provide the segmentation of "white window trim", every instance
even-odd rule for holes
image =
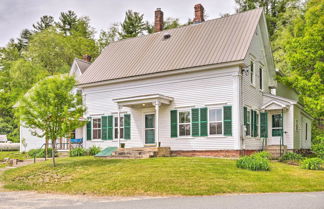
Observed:
[[[251,137],[251,109],[247,107],[247,116],[248,118],[249,116],[249,121],[247,117],[247,123],[249,124],[249,135],[246,134],[246,132],[245,132],[245,136],[250,137]],[[247,127],[246,128],[247,130]]]
[[[258,89],[263,92],[264,90],[264,69],[262,65],[260,65],[259,68],[259,87],[262,87],[260,88]],[[260,76],[260,72],[261,70],[262,74]],[[260,82],[261,79],[262,82]]]
[[[251,58],[250,61],[250,69],[249,84],[250,82],[251,86],[255,87],[256,86],[255,83],[256,83],[255,80],[256,71],[255,73],[256,69],[256,65],[254,59]],[[253,75],[250,74],[252,73],[251,71],[251,67],[253,64]],[[252,75],[252,83],[251,81],[251,77]]]
[[[224,112],[223,107],[221,106],[212,106],[214,107],[209,107],[208,110],[207,117],[208,125],[207,123],[208,129],[208,136],[211,137],[215,137],[224,136],[224,123],[223,119],[224,115],[223,116]],[[211,122],[209,118],[209,112],[210,110],[214,110],[215,109],[220,109],[222,110],[222,114],[221,114],[222,116],[221,121],[213,121],[214,123],[217,122],[221,122],[222,124],[222,134],[210,134],[210,122]]]
[[[192,135],[192,123],[191,125],[192,121],[191,122],[192,118],[192,113],[191,109],[181,109],[177,111],[177,126],[178,138],[193,138]],[[182,124],[189,124],[190,126],[190,134],[186,136],[180,136],[180,127],[179,129],[180,125],[180,112],[190,112],[190,117],[189,115],[190,121],[189,123],[181,123]],[[200,115],[200,112],[199,113]]]
[[[115,129],[119,127],[116,127],[115,124],[115,118],[116,118],[119,116],[115,114],[111,115],[113,116],[113,141],[119,140],[117,139],[119,138],[115,138]],[[124,117],[124,114],[120,114],[120,117]],[[124,137],[122,138],[120,138],[120,140],[124,140]],[[123,126],[119,128],[124,128],[124,125],[123,123]],[[125,122],[123,121],[124,124]],[[124,136],[124,134],[122,135]]]
[[[92,125],[91,123],[92,127],[92,132],[91,130],[92,137],[92,141],[101,141],[102,139],[102,119],[101,117],[92,117]],[[93,135],[94,129],[100,129],[100,135],[101,137],[99,138],[94,139],[94,133]],[[93,123],[94,119],[100,119],[100,128],[94,128],[94,121]]]

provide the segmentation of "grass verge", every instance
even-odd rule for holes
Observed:
[[[183,158],[179,157],[175,158],[158,158],[135,160],[121,160],[113,159],[109,160],[97,159],[90,157],[80,157],[76,158],[68,158],[58,159],[58,166],[54,169],[50,161],[35,164],[6,171],[0,180],[4,181],[5,188],[15,190],[34,190],[42,192],[51,192],[73,194],[114,195],[128,196],[139,195],[211,195],[219,193],[240,193],[263,192],[287,192],[320,191],[324,191],[324,172],[305,170],[298,167],[275,162],[271,162],[271,171],[252,171],[236,168],[234,160],[206,158]]]
[[[21,153],[18,151],[0,151],[0,162],[4,160],[4,158],[8,158],[9,157],[11,159],[16,159],[23,160],[29,158],[30,158],[27,153]]]

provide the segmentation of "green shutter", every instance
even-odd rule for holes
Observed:
[[[108,132],[107,136],[108,140],[112,140],[113,138],[113,116],[108,116],[107,122]]]
[[[125,114],[124,117],[124,139],[130,139],[131,137],[131,121],[130,114]]]
[[[223,119],[224,125],[224,135],[227,136],[232,136],[232,106],[224,106],[224,115]]]
[[[244,125],[247,125],[247,107],[244,107]]]
[[[177,121],[178,123],[177,118],[177,110],[171,110],[171,112],[169,113],[171,113],[170,117],[171,121],[170,120],[171,128],[171,137],[173,138],[177,137],[178,134],[177,131],[178,126]]]
[[[255,111],[251,110],[251,136],[254,137],[254,112]]]
[[[199,128],[199,109],[197,108],[193,108],[191,114],[192,112],[191,122],[192,120],[192,136],[198,136],[200,135]]]
[[[260,113],[260,137],[265,138],[269,137],[268,136],[268,116],[267,112],[264,112]]]
[[[259,115],[256,111],[255,116],[256,118],[255,122],[256,120],[255,127],[255,136],[258,137],[258,132],[259,124],[258,126],[259,122]]]
[[[101,117],[102,123],[102,130],[101,128],[102,132],[102,140],[107,140],[108,138],[108,118],[107,116],[103,116]]]
[[[208,109],[206,108],[200,108],[200,136],[208,136],[208,116],[207,118]]]
[[[91,117],[88,117],[87,120],[88,120],[87,123],[87,140],[91,140],[92,138],[92,122]]]

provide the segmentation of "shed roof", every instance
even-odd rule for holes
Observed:
[[[114,42],[108,45],[101,54],[89,67],[86,71],[79,79],[79,84],[85,84],[143,75],[195,67],[243,60],[245,57],[262,13],[262,9],[255,9],[225,17],[211,20],[200,23],[138,37]],[[165,39],[164,34],[169,34],[171,38]]]

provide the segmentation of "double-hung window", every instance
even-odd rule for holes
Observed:
[[[276,114],[272,115],[272,136],[281,136],[282,134],[283,125],[282,120],[282,114]]]
[[[214,109],[209,109],[209,135],[221,135],[223,132],[223,113],[222,108],[212,108]]]
[[[255,83],[255,74],[254,65],[254,61],[251,60],[250,65],[250,81],[253,86]]]
[[[247,110],[247,114],[246,117],[247,115],[246,119],[247,117],[246,126],[246,136],[250,136],[251,134],[251,114],[250,110]]]
[[[123,139],[124,137],[124,117],[122,116],[120,116],[120,139]],[[118,117],[114,117],[114,138],[117,139],[118,139]]]
[[[101,118],[94,118],[93,121],[93,139],[101,139]]]
[[[260,90],[263,90],[263,70],[260,66],[259,71],[259,84],[260,86],[259,85]]]
[[[190,136],[191,134],[191,114],[190,110],[185,110],[187,111],[179,111],[179,124],[178,122],[179,130],[179,136]]]

